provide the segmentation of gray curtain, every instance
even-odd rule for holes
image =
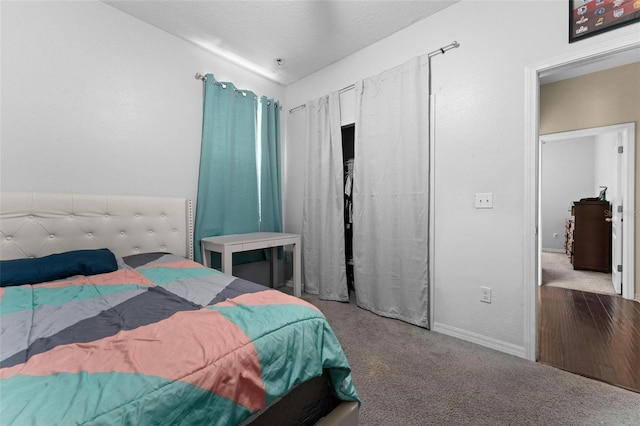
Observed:
[[[414,58],[409,62],[370,78],[359,81],[356,85],[356,114],[353,204],[353,245],[355,286],[358,305],[377,314],[402,320],[423,327],[429,327],[428,235],[429,195],[429,119],[428,66],[420,64],[420,58]]]
[[[307,103],[307,141],[308,151],[303,209],[303,230],[302,237],[305,292],[317,294],[323,300],[348,301],[345,252],[344,221],[344,199],[343,166],[339,97],[338,92]]]

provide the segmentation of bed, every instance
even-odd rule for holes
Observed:
[[[1,192],[0,197],[0,327],[0,419],[3,424],[65,425],[80,424],[166,425],[235,424],[356,424],[360,401],[351,380],[350,368],[339,342],[324,317],[313,305],[282,292],[209,269],[193,261],[192,202],[181,198]]]

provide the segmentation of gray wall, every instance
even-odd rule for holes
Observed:
[[[618,138],[618,134],[614,133],[609,133],[595,136],[595,155],[596,161],[594,173],[595,185],[594,191],[599,191],[599,186],[607,186],[606,199],[614,205],[618,198],[617,175],[617,165],[618,157],[617,152]]]
[[[565,237],[565,221],[570,215],[571,203],[581,198],[598,196],[601,186],[607,186],[607,200],[615,204],[618,194],[618,190],[616,182],[617,148],[618,139],[616,133],[609,133],[600,135],[543,142],[541,161],[542,166],[541,183],[541,227],[542,251],[564,251]]]
[[[595,137],[585,137],[581,138],[543,142],[541,160],[542,167],[541,182],[541,227],[542,251],[563,251],[565,242],[565,221],[570,215],[571,203],[585,197],[593,197],[597,195],[594,189],[595,181]],[[554,238],[554,233],[558,235]]]

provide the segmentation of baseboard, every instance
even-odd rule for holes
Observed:
[[[465,330],[435,322],[430,330],[464,340],[505,353],[526,359],[524,347],[515,345],[485,336]]]
[[[542,252],[560,253],[566,253],[566,251],[565,249],[551,248],[542,248]]]

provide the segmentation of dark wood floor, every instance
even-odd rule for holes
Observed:
[[[640,303],[624,299],[619,296],[604,295],[542,285],[539,289],[538,342],[538,361],[549,365],[635,391],[640,393]]]

